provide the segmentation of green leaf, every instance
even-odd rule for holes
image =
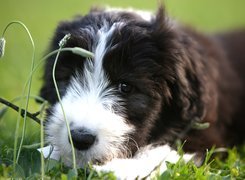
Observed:
[[[159,178],[159,180],[167,180],[171,178],[171,174],[170,171],[166,170],[164,173],[163,172]]]
[[[68,171],[67,178],[68,176],[68,180],[72,180],[77,178],[77,170],[75,169],[71,169]]]
[[[45,165],[45,171],[47,172],[53,169],[53,168],[58,167],[60,162],[57,161],[53,159],[48,159]]]
[[[22,179],[25,179],[25,174],[24,170],[20,165],[16,164],[16,168],[14,173],[14,177]]]

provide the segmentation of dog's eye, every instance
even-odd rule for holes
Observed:
[[[132,92],[133,90],[133,86],[129,85],[131,84],[124,83],[120,83],[118,87],[118,90],[123,93],[126,94],[128,94]]]

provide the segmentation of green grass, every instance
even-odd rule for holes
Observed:
[[[29,29],[33,37],[36,47],[36,59],[40,59],[44,55],[55,27],[60,20],[70,19],[77,14],[84,14],[89,11],[90,6],[98,4],[122,7],[132,7],[154,11],[157,9],[157,1],[141,0],[100,0],[88,1],[76,0],[68,1],[54,0],[50,1],[46,0],[39,1],[27,0],[22,1],[18,0],[10,0],[0,2],[0,33],[8,23],[14,20],[21,20]],[[184,23],[193,25],[197,29],[207,32],[222,31],[245,26],[245,0],[237,0],[233,1],[229,0],[199,0],[165,0],[167,10],[171,16]],[[6,50],[4,58],[0,60],[0,77],[1,81],[0,92],[0,97],[10,100],[19,97],[26,81],[31,68],[32,51],[32,47],[27,35],[23,29],[16,25],[11,27],[6,34]],[[158,175],[160,179],[166,178],[179,179],[191,176],[194,179],[244,179],[245,147],[239,147],[241,148],[229,150],[227,159],[223,161],[217,159],[210,164],[206,164],[198,168],[191,162],[186,165],[181,161],[176,164],[168,164],[168,170],[162,175]],[[6,114],[0,118],[0,177],[10,177],[13,168],[12,163],[13,159],[15,125],[18,114],[9,109]],[[24,147],[21,152],[19,163],[16,168],[16,175],[23,178],[26,177],[33,179],[41,177],[40,171],[41,163],[40,155],[36,150]],[[66,168],[59,162],[52,161],[50,162],[45,162],[45,176],[54,177],[58,177],[64,179],[71,177],[75,173]],[[40,142],[40,126],[27,118],[26,125],[26,135],[24,139],[23,145],[31,145]],[[33,78],[31,95],[37,95],[41,84],[41,76],[42,68],[40,68]],[[82,170],[77,171],[81,177],[94,178],[104,178],[108,177],[112,178],[113,174],[99,174],[93,171],[88,175]],[[28,111],[35,112],[41,107],[31,99]],[[23,121],[21,119],[20,126],[22,130]],[[17,136],[21,138],[21,130]],[[20,106],[20,101],[16,103]],[[0,108],[4,107],[0,105]]]
[[[243,146],[240,150],[241,150],[240,155],[238,152],[236,148],[230,149],[228,149],[225,153],[227,157],[224,158],[224,152],[222,153],[215,153],[215,149],[213,149],[208,152],[207,153],[206,158],[202,166],[198,167],[196,167],[194,163],[191,161],[186,164],[180,159],[176,164],[168,164],[168,170],[164,172],[164,173],[160,175],[160,179],[169,179],[167,178],[176,179],[212,179],[244,179],[245,177],[245,164],[244,157],[245,159],[243,152],[244,154],[245,150]]]
[[[227,158],[220,158],[216,152],[216,158],[211,160],[210,156],[215,154],[213,151],[208,152],[205,162],[202,166],[198,167],[191,161],[185,164],[181,158],[176,164],[168,163],[167,165],[168,169],[162,174],[157,174],[151,177],[154,179],[197,179],[218,179],[216,180],[225,179],[236,179],[241,180],[245,178],[245,146],[239,148],[240,152],[235,148],[228,150],[227,153],[228,154]],[[19,164],[16,169],[16,177],[24,179],[24,178],[33,179],[37,178],[41,178],[40,167],[41,167],[40,160],[40,154],[34,149],[30,149],[24,148],[22,151],[22,155],[20,159]],[[73,170],[66,167],[60,162],[53,160],[45,160],[45,178],[69,179],[77,177]],[[1,148],[0,163],[0,178],[6,178],[11,177],[12,169],[14,167],[8,164],[11,164],[12,154],[12,150],[8,146],[4,146]],[[78,177],[84,179],[115,179],[114,173],[99,173],[94,171],[89,167],[86,169],[78,169]]]

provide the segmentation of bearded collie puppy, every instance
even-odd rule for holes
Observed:
[[[44,74],[44,82],[40,95],[49,102],[51,106],[47,111],[46,124],[46,139],[53,148],[51,157],[61,158],[68,167],[72,162],[72,144],[74,145],[77,164],[80,168],[89,163],[99,170],[106,171],[114,171],[119,178],[143,178],[162,162],[162,169],[166,168],[164,161],[176,162],[178,158],[174,142],[178,139],[185,141],[183,149],[187,153],[201,154],[213,146],[220,147],[232,146],[244,142],[245,114],[245,96],[244,90],[245,78],[245,31],[224,34],[208,35],[197,32],[170,19],[164,12],[164,8],[160,7],[156,14],[139,11],[114,9],[92,9],[87,15],[77,17],[71,21],[61,22],[55,32],[50,46],[49,51],[58,50],[60,40],[67,34],[71,35],[64,47],[81,47],[95,54],[93,58],[87,58],[68,52],[61,52],[56,66],[55,75],[61,99],[61,104],[58,100],[53,80],[52,73],[56,55],[47,59]],[[65,119],[69,124],[71,139],[69,139],[68,130]],[[189,160],[192,155],[185,154],[184,159]],[[206,128],[200,129],[204,124]]]

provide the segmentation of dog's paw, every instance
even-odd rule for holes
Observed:
[[[140,168],[138,162],[134,159],[113,159],[113,160],[105,164],[100,166],[96,165],[93,166],[96,171],[103,172],[113,172],[117,179],[123,180],[128,179],[141,179],[147,176],[149,172],[145,171],[145,168],[142,168],[143,164],[141,164]]]
[[[166,146],[162,146],[154,148],[150,148],[150,149],[147,147],[142,149],[138,152],[134,158],[128,159],[113,159],[112,161],[108,162],[105,164],[100,166],[96,165],[94,165],[94,169],[97,171],[108,172],[113,172],[117,179],[140,179],[149,177],[153,174],[158,173],[162,173],[167,170],[166,162],[176,163],[179,159],[180,157],[176,151],[171,149],[168,145],[164,145]],[[193,155],[189,154],[185,154],[184,156],[183,154],[183,159],[186,163],[187,162],[191,159],[192,159]]]

